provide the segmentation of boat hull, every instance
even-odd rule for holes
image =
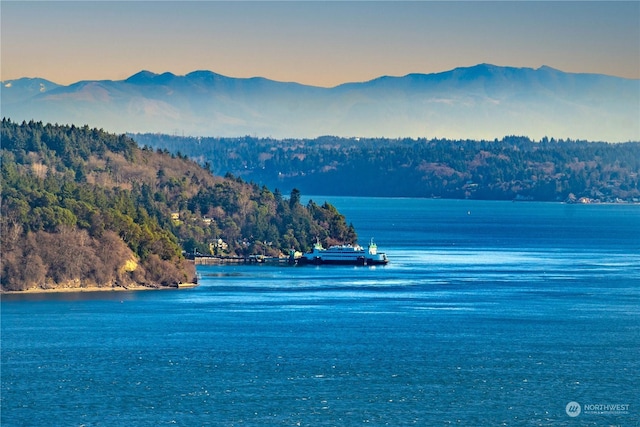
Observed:
[[[301,257],[297,259],[297,264],[302,265],[352,265],[361,266],[384,265],[388,263],[388,259],[375,259],[363,257],[359,257],[352,259],[328,259],[320,257]]]
[[[306,253],[297,259],[294,252],[290,252],[290,262],[303,265],[305,264],[318,265],[359,265],[363,266],[378,265],[383,265],[389,263],[385,253],[377,251],[377,246],[372,240],[366,251],[361,245],[336,245],[332,246],[327,249],[323,248],[319,241],[314,246],[311,252]]]

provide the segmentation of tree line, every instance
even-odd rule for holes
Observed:
[[[640,142],[631,142],[618,144],[545,138],[537,142],[525,137],[513,136],[491,141],[427,139],[344,138],[329,136],[312,139],[277,139],[248,137],[232,138],[203,138],[150,134],[133,135],[139,144],[183,154],[194,159],[216,173],[232,173],[246,180],[280,188],[297,188],[309,194],[365,196],[428,197],[463,199],[564,201],[582,197],[604,202],[640,201]]]
[[[21,290],[34,287],[131,285],[166,286],[193,280],[196,274],[193,265],[184,258],[186,253],[209,253],[213,249],[220,255],[281,254],[291,249],[308,250],[318,237],[326,244],[355,242],[358,236],[344,217],[330,204],[300,203],[300,191],[293,189],[288,197],[230,174],[224,177],[216,176],[186,157],[140,146],[126,135],[116,135],[88,127],[64,126],[31,122],[14,123],[3,118],[1,130],[1,196],[0,243],[3,249],[0,283],[4,290]]]

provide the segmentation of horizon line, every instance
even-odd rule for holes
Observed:
[[[604,76],[628,80],[640,80],[640,78],[624,77],[616,75],[590,72],[581,72],[565,71],[561,69],[544,64],[537,67],[523,66],[498,65],[484,62],[468,66],[460,66],[445,70],[433,72],[411,72],[401,75],[391,75],[383,74],[368,80],[354,81],[345,81],[336,85],[330,86],[325,86],[301,83],[297,81],[278,80],[259,75],[247,77],[241,77],[222,74],[212,70],[206,69],[196,69],[183,74],[177,74],[171,71],[154,72],[148,69],[142,69],[122,79],[82,79],[65,84],[57,82],[41,76],[24,76],[0,80],[3,87],[11,87],[5,84],[24,79],[39,80],[44,80],[60,86],[70,86],[74,84],[85,82],[100,82],[104,81],[117,82],[125,81],[137,75],[144,73],[150,73],[155,77],[165,75],[171,75],[175,77],[186,77],[192,74],[200,72],[205,72],[217,75],[225,78],[247,80],[256,79],[262,79],[274,82],[296,84],[304,86],[329,89],[338,87],[343,85],[352,84],[366,83],[383,78],[402,78],[410,76],[423,75],[433,75],[442,74],[458,70],[476,68],[482,66],[487,66],[505,69],[514,69],[539,71],[544,69],[548,69],[566,74],[587,75],[595,75]]]

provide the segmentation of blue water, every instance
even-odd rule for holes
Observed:
[[[262,426],[443,425],[488,426],[640,425],[640,205],[589,205],[333,197],[329,199],[355,226],[364,244],[373,236],[381,250],[386,251],[392,263],[383,267],[336,267],[214,266],[199,268],[200,286],[190,290],[17,296],[4,295],[1,304],[1,426],[154,426],[163,425]],[[587,411],[588,405],[628,405],[622,413]],[[581,415],[570,418],[564,408],[574,400],[583,407]]]

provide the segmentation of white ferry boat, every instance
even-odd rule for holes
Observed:
[[[296,260],[298,264],[313,264],[317,265],[326,264],[359,265],[383,265],[388,263],[388,259],[385,253],[377,251],[377,246],[372,239],[366,249],[359,245],[336,245],[325,249],[318,241],[314,246],[312,251],[304,254]]]

